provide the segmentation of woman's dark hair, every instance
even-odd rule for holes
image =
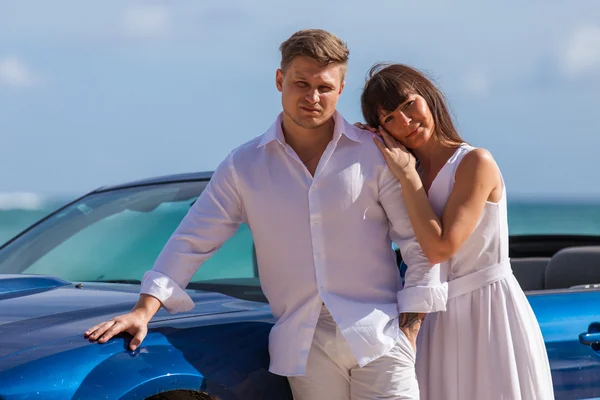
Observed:
[[[427,103],[432,114],[434,122],[434,134],[441,142],[449,144],[456,145],[464,142],[458,133],[454,125],[443,94],[423,73],[412,67],[402,64],[391,64],[379,63],[371,68],[361,96],[361,106],[363,116],[367,124],[373,127],[380,127],[380,111],[393,112],[404,102],[410,94],[417,94],[423,97]]]

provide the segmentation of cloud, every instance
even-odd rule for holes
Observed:
[[[472,71],[463,78],[463,87],[466,92],[470,94],[478,95],[482,95],[487,93],[489,89],[490,85],[490,81],[488,77],[481,71]]]
[[[575,31],[568,43],[564,52],[561,56],[560,62],[564,73],[568,78],[575,78],[593,73],[600,73],[600,27],[594,26],[584,26]]]
[[[36,194],[27,192],[3,193],[0,192],[0,210],[4,211],[9,210],[13,210],[17,209],[24,210],[34,210],[41,209],[44,205],[44,199],[40,196]]]
[[[32,86],[37,82],[28,66],[22,61],[16,57],[12,56],[7,56],[9,57],[0,58],[0,86],[17,87],[25,87]]]
[[[171,14],[166,7],[155,5],[139,5],[129,7],[124,11],[122,20],[123,28],[128,35],[136,37],[149,38],[163,37],[169,32],[171,25]]]

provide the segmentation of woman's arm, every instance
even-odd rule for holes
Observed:
[[[401,184],[404,198],[411,223],[424,254],[432,264],[443,262],[450,258],[463,244],[476,227],[487,201],[499,198],[502,188],[499,170],[491,154],[486,149],[475,149],[465,156],[456,171],[454,187],[447,202],[440,220],[433,211],[414,162],[409,160],[405,149],[388,134],[384,133],[385,146],[379,141],[378,145],[382,151],[390,168]]]

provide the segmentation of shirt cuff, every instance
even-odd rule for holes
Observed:
[[[415,286],[402,289],[397,294],[399,313],[429,313],[441,311],[446,311],[446,305],[448,298],[448,283],[445,282],[435,286]]]
[[[158,299],[169,313],[175,313],[188,311],[192,309],[195,305],[190,296],[174,281],[166,275],[156,271],[150,270],[144,274],[141,285],[140,293],[150,295]]]

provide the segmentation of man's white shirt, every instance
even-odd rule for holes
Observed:
[[[327,307],[340,329],[359,365],[363,366],[389,351],[399,338],[398,315],[402,312],[433,312],[446,310],[447,284],[440,282],[440,267],[429,263],[416,240],[402,196],[400,184],[389,170],[380,151],[373,142],[373,135],[348,123],[336,112],[333,138],[322,155],[313,178],[296,154],[285,141],[281,126],[281,113],[267,132],[232,151],[216,170],[207,186],[167,243],[150,271],[145,274],[140,291],[158,298],[170,313],[186,311],[195,306],[184,290],[197,269],[235,233],[241,223],[247,223],[254,239],[261,285],[276,320],[269,337],[270,371],[283,376],[303,376],[322,302]],[[403,289],[391,240],[397,244],[408,267]]]

